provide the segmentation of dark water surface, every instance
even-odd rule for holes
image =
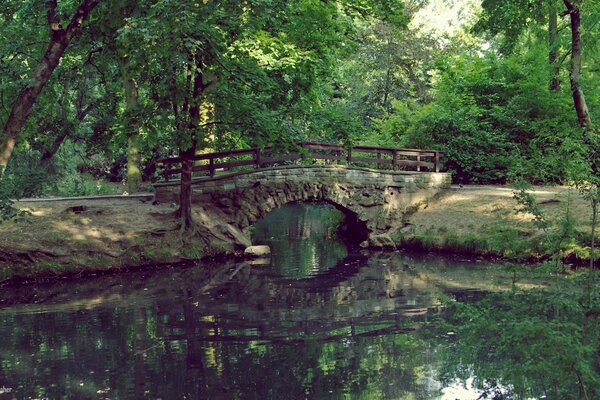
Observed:
[[[452,296],[466,302],[507,283],[506,275],[498,267],[471,262],[452,262],[437,258],[417,258],[395,253],[363,253],[345,248],[325,226],[335,219],[326,209],[297,205],[289,211],[289,222],[277,215],[274,225],[257,227],[254,234],[273,246],[274,256],[271,264],[229,263],[170,269],[62,283],[0,289],[0,399],[147,399],[477,399],[483,391],[473,388],[473,377],[468,372],[461,378],[445,376],[444,369],[448,362],[447,351],[456,342],[453,332],[422,333],[440,318],[442,300]]]

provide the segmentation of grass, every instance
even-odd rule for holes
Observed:
[[[519,205],[513,197],[514,188],[506,187],[492,187],[482,186],[455,190],[428,207],[413,214],[409,220],[410,228],[402,234],[396,234],[395,239],[401,246],[430,251],[443,251],[456,253],[500,257],[516,261],[543,259],[548,257],[548,235],[536,226],[533,220],[533,215],[515,212]],[[560,222],[566,220],[567,210],[569,215],[569,222],[574,228],[572,236],[562,241],[559,250],[564,261],[575,263],[585,263],[589,258],[589,244],[591,240],[591,208],[588,202],[579,195],[577,191],[564,187],[539,187],[533,190],[539,206],[548,220],[552,222],[550,237],[557,234]]]

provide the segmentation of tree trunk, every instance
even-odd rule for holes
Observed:
[[[581,37],[581,25],[580,2],[563,0],[570,18],[572,47],[571,56],[570,84],[575,108],[580,126],[585,129],[584,137],[584,141],[590,145],[591,160],[593,174],[597,176],[598,172],[597,158],[598,150],[591,137],[592,129],[592,122],[583,91],[579,84],[579,80],[581,73],[582,50]],[[590,268],[594,270],[595,256],[595,230],[597,222],[598,203],[597,194],[592,194],[592,233],[590,255]],[[600,190],[596,186],[595,191]]]
[[[137,84],[134,79],[128,77],[124,77],[124,82],[126,105],[128,146],[127,171],[127,185],[129,193],[133,193],[139,191],[142,181],[140,166],[140,147],[138,110],[139,96]],[[124,71],[123,75],[128,75]]]
[[[595,234],[597,222],[598,208],[598,188],[596,188],[596,192],[592,198],[591,202],[592,210],[592,225],[591,236],[590,257],[590,269],[593,270],[595,269]]]
[[[101,0],[83,0],[80,4],[66,29],[61,26],[60,19],[56,13],[57,0],[47,0],[48,8],[47,18],[50,30],[50,42],[41,60],[31,74],[31,84],[22,89],[12,106],[9,116],[4,125],[2,135],[0,139],[0,177],[5,170],[19,135],[30,113],[32,107],[60,60],[71,40],[79,31],[84,20]]]
[[[572,49],[571,53],[570,82],[571,90],[575,108],[580,126],[589,130],[592,128],[592,124],[589,112],[583,91],[579,84],[579,80],[581,73],[581,60],[582,56],[581,33],[581,18],[579,5],[572,1],[562,0],[567,8],[570,17],[571,33],[571,39]]]
[[[388,100],[390,88],[391,76],[391,66],[389,66],[386,72],[386,76],[384,90],[383,104],[383,108],[387,111],[388,111]]]
[[[557,41],[558,33],[558,13],[556,7],[552,1],[549,4],[548,35],[549,33],[548,40],[549,50],[548,55],[549,61],[552,71],[552,75],[549,87],[551,91],[556,92],[560,91],[560,81],[559,79],[560,67],[558,63],[558,45]]]
[[[64,141],[67,137],[69,133],[69,129],[63,129],[55,138],[51,146],[45,150],[40,159],[40,165],[44,167],[48,166],[52,158],[56,153]]]
[[[181,232],[183,232],[194,228],[194,223],[192,215],[192,190],[191,186],[192,180],[192,174],[193,162],[190,158],[195,154],[195,146],[191,146],[187,151],[181,153],[181,155],[184,159],[181,164],[180,200],[180,206],[177,212],[180,219],[180,226]]]
[[[192,191],[191,187],[193,167],[193,161],[190,159],[195,155],[198,139],[198,134],[200,115],[200,107],[202,92],[205,87],[203,81],[203,76],[202,72],[203,68],[202,59],[200,54],[196,54],[193,60],[195,64],[193,69],[189,64],[187,71],[189,81],[193,81],[191,98],[187,97],[184,102],[184,111],[188,110],[189,116],[189,122],[188,131],[191,136],[191,143],[188,148],[179,152],[183,158],[182,165],[180,195],[180,207],[178,211],[180,219],[180,227],[182,232],[188,230],[193,230],[195,226],[192,216],[191,210],[192,198]],[[193,79],[191,75],[193,73]]]

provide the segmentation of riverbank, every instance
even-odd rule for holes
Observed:
[[[512,261],[523,261],[534,262],[548,258],[547,250],[549,246],[555,246],[566,263],[583,264],[589,262],[590,253],[589,246],[591,238],[591,206],[576,189],[564,186],[534,187],[527,191],[534,196],[535,204],[542,216],[549,224],[545,231],[534,222],[534,215],[516,210],[522,207],[514,198],[516,189],[508,186],[484,186],[474,185],[460,186],[456,185],[444,196],[409,216],[404,228],[392,237],[400,247],[424,250],[503,258]],[[564,238],[559,240],[562,231]]]
[[[25,213],[21,216],[0,224],[0,282],[11,280],[22,280],[70,275],[98,274],[123,270],[132,270],[160,265],[186,262],[233,253],[235,249],[221,244],[231,242],[222,238],[218,222],[213,227],[199,226],[197,240],[189,240],[181,237],[173,204],[153,204],[151,196],[106,196],[95,198],[78,198],[42,201],[18,201],[14,206]],[[201,215],[194,215],[199,220],[203,219]]]
[[[200,207],[196,207],[194,216],[199,223],[197,240],[182,240],[178,227],[174,204],[155,204],[146,196],[62,199],[57,201],[19,201],[14,206],[28,214],[0,224],[0,281],[64,275],[76,275],[143,268],[159,265],[230,255],[244,246],[244,238],[240,237],[234,246],[230,245],[232,236],[240,236],[230,226],[219,221],[207,221]],[[390,236],[401,247],[505,258],[512,260],[531,260],[543,258],[546,235],[535,226],[532,215],[514,212],[518,205],[513,197],[514,189],[502,186],[467,186],[455,188],[440,198],[407,217],[405,227]],[[574,190],[564,187],[535,187],[533,192],[542,211],[550,221],[564,221],[568,209],[573,229],[572,239],[563,244],[566,260],[581,261],[589,257],[589,249],[580,244],[590,241],[590,205]]]

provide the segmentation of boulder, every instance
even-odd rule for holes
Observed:
[[[360,244],[361,247],[366,248],[380,248],[378,249],[387,248],[396,248],[396,245],[392,238],[386,233],[382,234],[371,234],[368,239]]]
[[[270,247],[266,245],[256,245],[254,246],[250,246],[245,249],[244,254],[247,257],[252,258],[256,258],[270,256],[271,252]]]

